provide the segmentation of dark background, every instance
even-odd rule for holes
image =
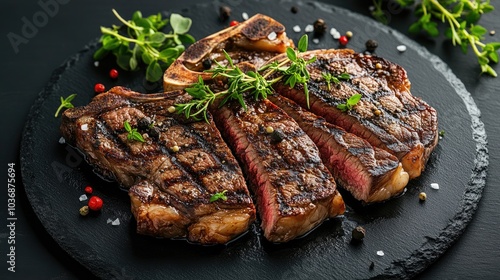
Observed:
[[[0,120],[1,162],[5,170],[0,172],[3,183],[7,181],[7,163],[15,163],[17,187],[16,198],[16,273],[7,273],[8,232],[4,225],[0,228],[0,279],[92,279],[92,274],[72,259],[52,240],[34,214],[23,191],[19,161],[19,145],[24,124],[30,108],[39,93],[48,82],[53,70],[99,35],[99,26],[109,26],[112,19],[111,8],[119,8],[121,14],[128,15],[137,10],[141,10],[145,16],[164,10],[188,7],[197,1],[189,0],[159,3],[155,0],[136,1],[88,0],[84,1],[70,0],[41,0],[58,4],[58,10],[19,47],[17,53],[6,36],[10,32],[21,34],[25,19],[33,22],[33,16],[43,10],[38,1],[18,0],[2,0],[0,4],[0,16],[1,84],[0,96],[1,116]],[[464,56],[459,49],[451,47],[450,43],[441,39],[431,40],[423,37],[413,38],[446,62],[472,95],[482,113],[482,120],[485,124],[489,145],[490,162],[487,183],[477,212],[461,238],[435,263],[418,277],[424,279],[498,279],[500,272],[500,183],[499,167],[500,163],[500,126],[497,120],[500,103],[500,78],[480,76],[476,58],[470,53]],[[498,30],[495,36],[486,35],[485,41],[500,41],[500,1],[492,1],[497,10],[484,16],[479,22],[489,30]],[[389,25],[407,35],[407,28],[415,19],[411,12],[391,10]],[[371,2],[366,0],[352,1],[324,1],[368,16]],[[0,219],[5,222],[7,206],[7,183],[5,189],[0,191]],[[500,72],[500,67],[495,65],[496,72]]]

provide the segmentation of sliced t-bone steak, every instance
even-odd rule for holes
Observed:
[[[400,66],[378,57],[356,53],[347,49],[340,50],[324,50],[308,51],[303,55],[306,60],[316,55],[317,60],[306,67],[312,77],[308,85],[310,97],[310,111],[325,118],[329,122],[339,126],[367,140],[373,145],[383,149],[395,155],[401,161],[406,172],[413,178],[417,177],[421,174],[432,151],[436,146],[438,137],[437,126],[437,112],[424,101],[410,93],[410,84],[405,70]],[[300,84],[293,89],[281,83],[274,88],[281,94],[293,100],[304,108],[308,108],[303,88]],[[347,99],[357,93],[361,93],[362,98],[353,109],[343,112],[337,108],[337,105],[346,103]],[[342,80],[337,84],[331,82],[330,88],[322,76],[323,72],[336,76],[346,73],[350,74],[350,79],[346,81]]]
[[[323,118],[303,109],[294,102],[280,95],[275,94],[268,96],[270,100],[291,116],[315,143],[319,150],[323,162],[343,188],[347,190],[357,199],[366,202],[378,202],[386,200],[402,192],[409,181],[409,175],[403,170],[402,165],[395,156],[381,149],[372,146],[365,140],[337,126],[330,124]]]
[[[247,110],[243,109],[237,102],[226,105],[213,111],[214,118],[222,134],[233,150],[236,156],[242,164],[244,171],[257,200],[257,208],[262,221],[263,234],[270,242],[285,242],[302,235],[314,228],[327,218],[342,214],[345,209],[344,203],[336,188],[335,181],[321,161],[317,147],[292,118],[268,100],[260,101],[247,101]],[[270,133],[271,127],[275,132]]]
[[[66,110],[63,115],[61,130],[67,141],[84,153],[89,163],[105,176],[115,179],[125,188],[129,189],[133,213],[137,221],[137,231],[142,234],[172,238],[186,236],[188,240],[205,244],[225,243],[247,231],[249,226],[255,219],[255,209],[248,191],[241,169],[211,119],[209,123],[187,120],[178,114],[171,112],[171,106],[188,101],[190,97],[181,91],[167,94],[140,94],[121,87],[116,87],[105,93],[98,95],[86,106]],[[145,142],[128,139],[129,134],[124,127],[125,121],[143,137]],[[220,199],[211,202],[211,197],[215,194],[222,194]]]

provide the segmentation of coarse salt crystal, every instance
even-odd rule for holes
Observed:
[[[382,250],[378,250],[380,251],[377,251],[377,255],[380,256],[384,256],[385,255],[383,251]]]
[[[277,37],[277,35],[274,31],[270,33],[267,37],[268,39],[272,41],[276,39]]]
[[[113,220],[109,218],[107,220],[107,224],[111,223]]]
[[[397,45],[397,50],[400,52],[402,52],[406,51],[407,47],[404,45],[399,45],[398,47]]]
[[[339,32],[336,33],[331,36],[335,39],[339,39],[341,36]]]
[[[313,32],[314,30],[314,29],[313,25],[310,25],[310,24],[306,26],[304,30],[306,32]]]
[[[249,18],[249,15],[245,12],[242,13],[242,17],[245,21],[246,20]]]
[[[115,220],[110,223],[114,226],[116,226],[120,225],[120,221],[119,218],[116,218]]]
[[[84,201],[87,200],[87,195],[84,194],[80,196],[79,199],[80,201]]]
[[[88,124],[82,124],[81,126],[81,130],[86,131],[88,130]]]
[[[99,66],[99,61],[94,61],[94,66],[97,67]]]
[[[293,28],[293,31],[299,33],[297,32],[301,32],[301,27],[299,25],[295,25]]]
[[[430,185],[432,189],[438,190],[439,188],[439,184],[435,183],[431,183]]]
[[[61,144],[65,144],[65,139],[66,138],[62,137],[59,139],[59,143]]]
[[[339,33],[336,28],[331,28],[330,31],[330,35],[332,35],[332,36],[337,33]]]
[[[318,44],[319,43],[319,39],[318,38],[314,38],[312,41],[313,43]]]

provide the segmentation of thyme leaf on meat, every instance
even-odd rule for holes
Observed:
[[[223,190],[222,192],[218,192],[214,194],[211,196],[209,201],[212,202],[214,202],[220,199],[224,201],[228,200],[227,199],[227,198],[226,194],[227,190]]]
[[[65,98],[64,99],[61,95],[60,100],[61,103],[57,110],[55,114],[56,119],[57,118],[60,112],[63,108],[72,108],[74,107],[72,103],[71,103],[73,99],[78,95],[76,94],[72,94]]]
[[[397,0],[396,2],[403,8],[412,7],[418,19],[409,28],[409,33],[418,33],[422,32],[432,37],[437,37],[440,32],[439,24],[443,24],[446,27],[445,36],[452,41],[453,46],[460,46],[461,50],[466,54],[470,47],[476,56],[481,69],[481,73],[486,73],[496,78],[497,72],[491,67],[491,63],[499,63],[499,56],[500,42],[484,43],[484,36],[487,32],[486,28],[477,24],[483,14],[493,11],[494,7],[489,0],[449,0],[445,1],[433,0],[423,0],[419,1],[409,0]],[[386,13],[383,9],[384,0],[373,0],[374,8],[372,15],[378,20],[387,24],[388,20]]]
[[[284,75],[285,81],[285,85],[288,85],[292,88],[294,88],[296,84],[302,84],[306,98],[306,103],[309,108],[309,93],[308,89],[307,84],[310,79],[310,75],[307,69],[307,65],[316,61],[316,55],[306,61],[300,53],[307,51],[308,45],[308,36],[304,34],[299,41],[297,50],[288,47],[286,51],[287,56],[290,61],[290,65],[283,72],[279,69]]]
[[[330,73],[322,73],[322,76],[325,80],[327,84],[328,90],[332,89],[331,88],[331,84],[332,82],[336,85],[340,83],[341,80],[348,80],[352,77],[347,73],[345,72],[339,75],[333,75]]]
[[[362,96],[361,94],[357,93],[348,98],[344,104],[339,104],[338,103],[337,108],[343,112],[351,110],[360,100]]]
[[[145,142],[144,138],[143,137],[137,130],[137,128],[132,128],[129,122],[127,121],[124,122],[124,127],[127,132],[128,132],[127,139],[141,142]]]
[[[100,60],[111,53],[116,57],[116,61],[119,67],[125,70],[135,70],[139,68],[142,61],[146,66],[146,79],[151,82],[157,82],[162,76],[163,72],[185,49],[184,44],[194,43],[195,39],[191,35],[187,34],[191,26],[192,20],[178,14],[172,13],[169,19],[163,19],[160,13],[146,17],[143,17],[140,11],[133,13],[131,20],[125,20],[113,9],[113,13],[123,26],[101,27],[101,33],[103,34],[100,39],[102,45],[94,54],[94,60]],[[171,31],[167,33],[161,31],[168,23],[170,23]]]
[[[200,75],[198,82],[185,89],[187,93],[194,97],[190,102],[181,104],[177,104],[175,105],[177,113],[184,113],[185,117],[188,118],[200,119],[199,116],[203,115],[204,120],[208,122],[208,118],[207,114],[208,108],[215,100],[217,96],[221,94],[220,92],[216,94],[211,90],[209,86],[205,84],[201,76]]]
[[[176,111],[188,118],[192,117],[198,119],[202,115],[207,122],[207,110],[214,101],[219,98],[223,98],[219,104],[219,108],[232,100],[236,100],[246,110],[245,99],[247,95],[252,96],[256,100],[264,99],[273,92],[272,85],[281,80],[285,80],[285,84],[293,88],[297,84],[302,84],[306,95],[307,104],[309,105],[309,94],[307,86],[310,76],[306,66],[316,60],[315,56],[306,61],[300,53],[307,51],[308,39],[307,35],[303,35],[299,41],[297,51],[289,47],[286,50],[286,58],[278,61],[274,61],[264,66],[256,71],[250,71],[244,72],[239,66],[234,64],[233,60],[227,52],[223,51],[227,64],[225,65],[217,61],[215,68],[205,71],[212,74],[213,79],[218,78],[223,79],[228,88],[214,93],[210,87],[204,83],[203,79],[200,76],[198,82],[185,89],[193,98],[190,102],[176,105]]]

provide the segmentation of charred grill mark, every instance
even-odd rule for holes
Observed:
[[[414,128],[401,121],[401,114],[394,113],[381,106],[377,106],[378,102],[377,99],[390,94],[388,91],[377,91],[374,95],[364,89],[349,82],[341,81],[341,88],[331,86],[331,91],[328,91],[326,86],[322,85],[321,83],[311,82],[308,85],[311,97],[311,109],[318,102],[323,103],[330,107],[328,115],[323,115],[332,123],[339,124],[347,130],[352,130],[351,126],[356,123],[346,120],[350,117],[354,117],[364,126],[370,129],[374,133],[379,136],[388,148],[395,151],[408,151],[405,145],[410,145],[419,141]],[[348,96],[344,99],[336,97],[345,95],[346,90],[355,93],[359,93],[363,95],[362,99],[359,106],[372,106],[367,115],[362,115],[355,110],[351,110],[347,112],[340,112],[335,106],[345,103]],[[392,136],[394,134],[389,130],[393,125],[398,125],[398,129],[402,129],[401,133],[403,133],[405,141],[404,143]],[[376,110],[381,110],[380,115],[372,114]],[[372,141],[372,144],[379,145],[378,143]],[[363,77],[361,74],[355,77]]]
[[[182,137],[186,139],[191,139],[190,144],[181,146],[178,152],[170,152],[169,148],[162,143],[166,155],[176,159],[172,160],[172,164],[176,166],[184,175],[175,180],[169,181],[170,185],[177,184],[183,181],[187,181],[190,174],[193,185],[201,195],[196,197],[200,199],[198,199],[192,202],[192,205],[198,204],[207,203],[210,195],[221,190],[213,189],[206,189],[214,184],[207,182],[206,177],[212,174],[221,173],[226,175],[235,173],[239,168],[235,162],[228,159],[228,155],[217,152],[214,145],[222,143],[213,139],[203,139],[200,130],[194,129],[191,124],[183,125],[174,119],[169,124],[173,126],[182,127]],[[223,183],[232,182],[228,180],[215,185],[221,187]],[[168,186],[161,188],[170,193]],[[163,127],[167,134],[168,132],[168,127]],[[207,160],[211,161],[207,165]],[[176,191],[171,194],[175,195]]]
[[[109,147],[111,152],[105,154],[105,157],[111,158],[115,161],[121,161],[125,160],[129,162],[137,169],[143,168],[147,158],[149,162],[153,158],[164,156],[167,158],[155,168],[157,169],[150,170],[149,175],[138,178],[133,181],[137,182],[144,179],[157,176],[166,171],[162,167],[166,161],[169,161],[171,170],[177,169],[178,177],[168,179],[157,182],[159,188],[173,197],[178,196],[180,190],[173,190],[172,187],[186,182],[191,181],[191,186],[197,189],[199,196],[195,196],[194,200],[183,200],[186,205],[182,205],[177,198],[175,207],[192,216],[192,213],[187,213],[188,206],[192,206],[208,202],[208,194],[215,192],[209,192],[206,188],[207,184],[203,181],[205,176],[224,169],[225,172],[233,172],[238,168],[236,164],[221,164],[227,156],[217,152],[215,156],[204,155],[210,158],[211,164],[207,166],[197,166],[194,162],[202,151],[214,151],[214,147],[209,147],[208,142],[189,124],[183,124],[181,120],[160,116],[152,121],[160,122],[160,141],[153,139],[148,139],[148,149],[134,154],[128,141],[121,138],[126,132],[124,128],[118,129],[114,129],[107,125],[106,116],[101,116],[96,120],[99,128],[98,133],[113,143],[113,147]],[[176,135],[179,141],[180,148],[179,152],[172,152],[169,142],[177,142],[175,141],[168,141],[170,137],[163,137],[171,132],[173,128],[177,128],[180,134]],[[138,111],[144,112],[151,106],[147,103],[137,107]],[[130,121],[134,124],[139,120],[130,116]],[[157,106],[154,108],[162,110],[162,106]],[[140,134],[148,132],[139,130]],[[115,151],[121,151],[119,155]],[[196,155],[191,154],[196,151]]]

